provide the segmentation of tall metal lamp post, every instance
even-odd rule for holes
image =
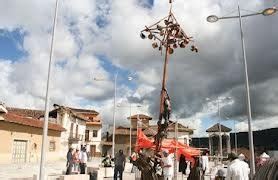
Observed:
[[[133,107],[137,107],[138,108],[143,106],[140,105],[132,106],[131,102],[129,105],[130,106],[121,105],[117,105],[117,107],[124,108],[129,108],[129,112],[130,116],[129,115],[130,124],[129,137],[130,135],[129,140],[129,156],[131,156],[132,150],[132,120],[131,118],[132,114],[131,112]]]
[[[239,18],[240,36],[241,38],[243,58],[244,64],[245,80],[246,92],[247,102],[246,107],[247,105],[248,125],[249,145],[250,157],[251,175],[252,177],[255,173],[255,163],[254,150],[253,137],[252,130],[252,126],[251,122],[252,122],[251,110],[250,95],[249,88],[248,71],[246,57],[245,44],[243,32],[242,27],[242,18],[246,17],[259,15],[268,16],[275,14],[278,10],[274,7],[269,8],[265,9],[262,11],[254,13],[241,15],[240,6],[238,2],[238,16],[229,16],[219,17],[215,15],[211,15],[207,17],[207,21],[211,23],[217,22],[218,20],[225,19],[230,19]]]
[[[235,140],[234,138],[235,149],[235,153],[237,154],[237,136],[236,125],[236,121],[234,118],[233,122],[234,128],[233,126],[235,137],[234,135]],[[225,118],[228,120],[230,120],[230,118],[228,117]]]
[[[58,0],[56,0],[55,9],[55,13],[53,21],[52,34],[51,44],[49,61],[48,70],[48,74],[46,87],[45,106],[44,122],[43,131],[42,141],[41,154],[40,166],[39,177],[40,180],[44,180],[46,178],[45,171],[45,161],[47,145],[48,133],[48,129],[49,111],[49,89],[51,76],[51,72],[52,60],[54,51],[55,33],[57,21],[58,7]]]
[[[112,157],[115,157],[115,137],[116,121],[115,123],[116,115],[116,104],[117,88],[117,83],[118,73],[117,71],[114,75],[114,100],[113,104],[114,102],[113,111],[113,128],[112,145]],[[109,81],[106,79],[100,78],[96,78],[95,76],[94,80],[97,81]],[[129,76],[127,78],[128,81],[132,81],[133,79],[133,77]],[[130,111],[131,113],[131,110]]]
[[[117,80],[118,74],[117,71],[114,75],[114,98],[113,105],[114,103],[113,108],[113,129],[112,144],[112,156],[114,159],[115,155],[115,127],[116,111],[116,104],[117,88]],[[108,80],[100,78],[94,78],[95,81],[108,81]]]
[[[222,140],[222,136],[221,121],[221,115],[220,106],[220,102],[223,100],[229,100],[233,98],[229,97],[217,97],[216,99],[217,103],[218,113],[218,117],[219,121],[218,125],[219,131],[219,143],[220,161],[222,164],[223,154]],[[210,98],[206,98],[207,102],[208,101],[212,100]]]

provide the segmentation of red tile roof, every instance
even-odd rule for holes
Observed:
[[[32,117],[38,119],[44,115],[44,111],[41,110],[29,109],[18,108],[10,107],[5,108],[7,109],[7,111],[20,116],[27,117]]]
[[[3,114],[4,121],[19,124],[23,125],[28,126],[39,128],[43,128],[43,124],[44,122],[40,120],[32,118],[20,116],[14,113],[10,112]],[[65,131],[66,129],[61,126],[57,124],[52,123],[48,123],[48,128],[49,130],[60,131]]]
[[[178,132],[188,132],[189,134],[193,134],[193,129],[191,129],[179,123],[178,124]],[[149,130],[145,132],[148,133],[156,133],[157,131],[157,127],[158,129],[157,125],[150,125],[149,128]],[[171,122],[168,127],[167,130],[170,132],[174,132],[175,130],[175,123],[171,121],[169,122]]]
[[[220,128],[219,123],[216,124],[206,130],[206,132],[220,132]],[[221,132],[230,132],[232,129],[229,128],[221,124]]]
[[[86,113],[87,114],[88,113],[98,115],[99,113],[97,111],[88,109],[83,109],[77,108],[67,107],[69,108],[73,111],[77,113]]]
[[[130,133],[130,128],[128,127],[124,127],[120,126],[116,128],[115,131],[115,135],[129,135]],[[136,130],[132,130],[132,135],[137,135],[137,131]]]
[[[50,114],[57,113],[58,110],[62,110],[66,111],[70,113],[75,117],[82,120],[92,122],[99,122],[101,125],[100,121],[102,121],[98,118],[96,118],[99,114],[98,112],[94,110],[84,109],[74,108],[66,106],[55,104],[53,105],[55,109],[51,111],[50,110]],[[94,117],[93,118],[93,119],[90,118]]]
[[[139,114],[134,114],[136,115],[132,115],[131,118],[131,120],[137,120],[138,115],[139,117],[139,119],[144,120],[152,120],[152,117],[148,116],[149,115]],[[129,121],[130,117],[127,118]]]

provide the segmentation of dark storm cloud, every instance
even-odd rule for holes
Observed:
[[[180,117],[186,117],[202,110],[205,103],[205,97],[215,97],[227,94],[233,98],[234,104],[221,108],[229,117],[237,117],[246,115],[246,107],[245,84],[242,54],[238,20],[223,21],[212,24],[205,23],[205,26],[220,26],[221,31],[207,38],[206,31],[201,30],[198,36],[202,39],[196,39],[197,44],[200,48],[200,53],[193,54],[187,50],[177,50],[176,54],[170,57],[169,66],[169,71],[167,87],[172,101],[173,111]],[[247,18],[243,20],[243,25],[245,38],[248,67],[249,74],[252,112],[253,118],[274,116],[278,115],[276,108],[278,104],[278,41],[278,36],[277,32],[278,26],[278,15],[267,17],[260,16]],[[150,109],[152,113],[157,114],[159,105],[160,85],[157,85],[155,91],[141,98],[149,101],[151,105]],[[162,63],[162,57],[157,56],[157,63]],[[136,102],[142,102],[142,100],[137,99]]]

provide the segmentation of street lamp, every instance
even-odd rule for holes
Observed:
[[[124,108],[129,108],[130,112],[130,117],[129,115],[130,123],[130,130],[129,137],[130,135],[129,140],[129,156],[131,156],[131,152],[133,151],[131,151],[132,147],[131,149],[132,145],[132,129],[131,114],[132,114],[131,111],[132,107],[138,107],[136,108],[141,107],[143,106],[140,105],[132,106],[131,102],[129,105],[130,106],[119,105],[118,103],[117,107]]]
[[[49,61],[48,68],[48,74],[46,86],[45,105],[44,124],[43,129],[42,142],[41,153],[40,166],[39,175],[39,179],[42,180],[46,179],[45,172],[45,162],[47,143],[48,135],[48,129],[49,111],[49,90],[51,75],[51,68],[53,55],[54,51],[55,33],[57,21],[58,7],[58,0],[56,0],[55,9],[55,13],[53,21],[52,33],[51,44]]]
[[[251,175],[252,177],[255,173],[255,164],[254,149],[253,138],[251,122],[252,122],[251,109],[250,96],[249,87],[248,72],[246,56],[245,48],[245,44],[242,27],[242,18],[245,17],[254,16],[258,15],[269,16],[274,14],[277,12],[277,8],[275,7],[268,8],[262,11],[255,13],[241,15],[240,6],[238,2],[238,16],[231,16],[219,17],[215,15],[212,15],[207,17],[207,21],[212,23],[216,22],[221,19],[228,19],[239,18],[240,35],[241,37],[242,49],[244,65],[245,77],[246,94],[247,100],[247,105],[248,125],[249,145],[250,157]]]
[[[229,97],[218,97],[216,98],[218,110],[218,115],[219,121],[218,125],[219,131],[219,144],[220,160],[222,164],[223,154],[222,139],[221,121],[220,105],[220,102],[224,100],[230,100],[233,98]],[[206,98],[207,102],[208,101],[212,100],[210,98]]]
[[[114,75],[114,101],[113,105],[114,103],[113,110],[113,129],[112,144],[112,156],[114,159],[115,155],[115,124],[116,108],[116,97],[117,93],[116,95],[117,91],[116,93],[117,85],[117,79],[118,73],[117,71]],[[93,79],[96,81],[107,81],[106,79],[98,78],[94,77]]]
[[[235,120],[236,122],[235,118],[233,121],[234,129],[233,127],[235,136],[234,142],[235,146],[235,152],[237,155],[237,133],[236,128],[236,124]],[[232,120],[228,117],[226,117],[227,120]]]
[[[117,81],[118,73],[117,71],[114,75],[114,99],[113,114],[113,129],[112,144],[112,156],[114,159],[115,155],[115,132],[116,126],[115,122],[116,116],[116,103],[117,87]],[[93,80],[98,81],[108,81],[107,79],[99,78],[94,77]],[[133,77],[129,76],[126,78],[130,81],[133,80]]]

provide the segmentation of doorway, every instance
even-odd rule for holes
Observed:
[[[96,145],[90,145],[90,155],[91,157],[95,157],[96,155]]]
[[[27,153],[27,141],[25,140],[14,140],[13,142],[13,146],[12,159],[13,163],[26,163]]]

